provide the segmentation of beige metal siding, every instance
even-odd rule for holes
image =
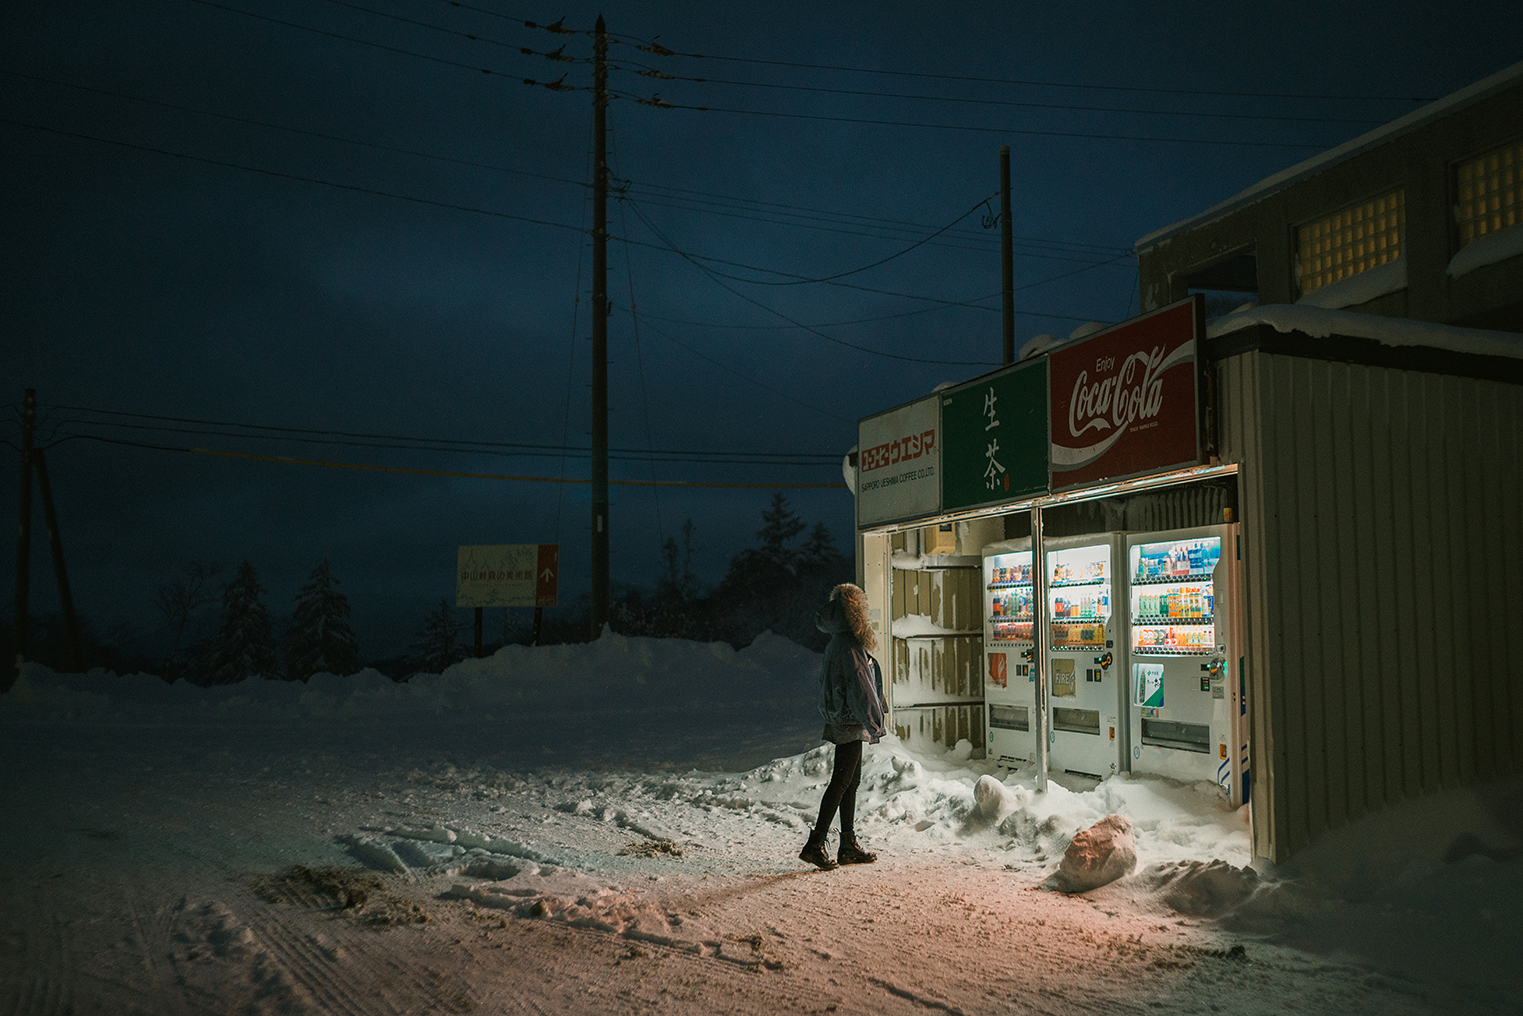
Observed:
[[[1523,660],[1507,650],[1523,636],[1523,391],[1517,386],[1399,370],[1307,360],[1254,352],[1221,363],[1223,458],[1242,463],[1239,498],[1244,524],[1256,854],[1282,859],[1327,830],[1394,801],[1523,769]]]

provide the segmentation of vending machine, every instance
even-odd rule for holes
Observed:
[[[986,758],[1010,768],[1032,759],[1035,754],[1035,692],[1033,658],[1034,587],[1031,570],[1031,540],[1027,538],[988,545],[983,551],[985,696],[987,743]]]
[[[1187,530],[1129,535],[1125,538],[1129,586],[1130,654],[1127,708],[1133,771],[1165,775],[1186,780],[1213,780],[1236,806],[1248,795],[1247,706],[1243,662],[1238,526],[1224,525]]]
[[[1049,767],[1104,778],[1123,767],[1120,742],[1123,695],[1119,649],[1125,645],[1125,612],[1112,610],[1114,583],[1121,570],[1121,537],[1115,534],[1045,539],[1049,631],[1047,668],[1049,719]]]

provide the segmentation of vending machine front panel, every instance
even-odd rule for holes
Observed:
[[[1235,803],[1241,803],[1243,788],[1238,771],[1247,724],[1237,721],[1241,704],[1238,689],[1228,687],[1229,663],[1241,655],[1240,639],[1229,621],[1231,600],[1237,596],[1235,526],[1214,526],[1189,530],[1129,535],[1126,541],[1127,599],[1130,627],[1130,693],[1128,700],[1132,771],[1216,782]]]
[[[1119,536],[1103,535],[1044,540],[1048,572],[1050,767],[1103,778],[1117,771],[1122,763],[1117,731],[1124,689],[1118,649],[1122,646],[1119,618],[1112,608],[1112,595],[1120,558]]]
[[[985,548],[983,561],[986,730],[988,740],[986,758],[1008,767],[1018,766],[1034,758],[1036,745],[1033,719],[1035,706],[1032,626],[1034,617],[1030,543],[1028,539],[997,544]]]

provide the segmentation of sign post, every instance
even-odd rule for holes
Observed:
[[[457,607],[476,607],[475,625],[476,655],[481,656],[482,636],[482,609],[486,607],[535,607],[531,642],[537,644],[544,607],[558,605],[558,544],[511,545],[459,546],[457,557]]]

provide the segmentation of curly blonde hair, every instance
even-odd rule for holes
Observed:
[[[869,621],[866,593],[861,587],[851,583],[843,583],[834,587],[831,593],[831,599],[839,601],[844,611],[844,618],[852,635],[862,646],[870,651],[876,649],[876,640]]]

